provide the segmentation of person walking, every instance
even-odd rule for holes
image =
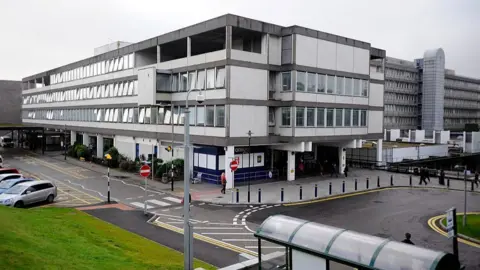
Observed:
[[[348,172],[349,170],[348,165],[345,165],[344,172],[344,176],[347,177],[348,177]]]
[[[409,239],[411,239],[411,235],[410,233],[406,233],[405,235],[405,239],[400,242],[408,244],[412,245],[416,245]]]
[[[425,177],[426,172],[424,168],[420,168],[420,173],[419,171],[420,176],[420,180],[419,185],[422,185],[422,183],[426,183],[424,184],[427,185],[426,176]]]
[[[224,171],[221,175],[221,182],[222,186],[221,193],[224,194],[225,194],[226,188],[226,176]]]
[[[478,169],[475,173],[474,180],[474,182],[477,188],[479,187],[479,182],[480,184],[479,178],[479,174]]]
[[[445,185],[445,173],[443,169],[440,170],[439,180],[439,184],[441,185]]]
[[[334,175],[338,178],[338,174],[337,167],[335,163],[332,163],[332,168],[331,177],[335,176]]]

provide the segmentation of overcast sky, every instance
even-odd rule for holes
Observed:
[[[189,1],[141,0],[86,0],[74,1],[52,0],[0,0],[0,79],[10,79],[15,80],[92,56],[94,48],[117,40],[133,42],[138,42],[171,31],[228,13],[234,14],[286,26],[297,25],[369,42],[375,47],[385,49],[388,56],[410,60],[421,57],[426,49],[441,47],[446,51],[446,68],[457,70],[456,74],[480,78],[480,0],[404,0],[400,1],[376,0],[237,0],[193,0]]]

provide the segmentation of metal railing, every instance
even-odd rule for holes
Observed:
[[[255,181],[271,179],[275,180],[279,178],[279,173],[278,169],[273,169],[271,170],[265,170],[253,172],[238,173],[234,173],[234,179],[235,183],[239,183],[246,182],[250,179],[250,181]],[[193,173],[193,178],[197,178],[200,173],[202,182],[208,182],[214,184],[221,184],[220,175],[213,174],[202,172],[195,169]],[[269,176],[271,172],[271,177]]]

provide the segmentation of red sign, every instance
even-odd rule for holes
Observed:
[[[230,164],[230,167],[233,172],[235,172],[238,168],[239,163],[238,162],[237,160],[232,160]]]
[[[150,174],[150,166],[146,165],[143,165],[140,169],[140,175],[143,177],[148,177]]]

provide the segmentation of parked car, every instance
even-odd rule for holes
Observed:
[[[23,175],[22,174],[14,173],[9,173],[5,174],[0,174],[0,182],[7,181],[5,180],[18,179],[23,178]]]
[[[34,179],[28,178],[20,178],[16,179],[13,179],[5,180],[0,183],[0,194],[4,193],[7,190],[11,188],[16,185],[26,182],[30,181],[34,181]]]
[[[57,187],[50,181],[42,180],[37,181],[30,181],[19,184],[14,186],[6,191],[0,195],[0,203],[1,205],[17,207],[20,208],[34,203],[46,201],[46,202],[51,203],[53,202],[57,195]]]
[[[12,139],[8,137],[0,137],[0,146],[4,148],[10,148],[14,147],[14,144]]]
[[[0,154],[0,168],[3,168],[3,158]]]
[[[17,169],[13,168],[0,168],[0,175],[3,174],[14,174],[12,173],[18,174],[20,173]]]

